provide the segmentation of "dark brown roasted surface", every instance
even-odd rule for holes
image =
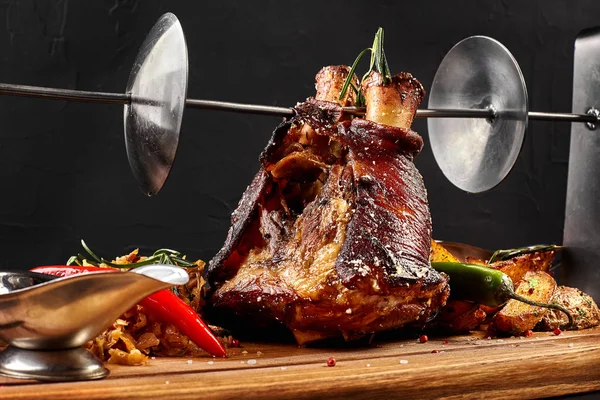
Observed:
[[[421,137],[408,129],[389,126],[362,119],[351,119],[343,114],[339,103],[310,99],[296,107],[297,116],[278,127],[261,157],[262,167],[244,194],[232,217],[232,224],[225,244],[206,269],[206,277],[210,287],[209,304],[224,320],[250,319],[256,323],[277,321],[291,330],[299,343],[340,335],[348,339],[409,324],[423,324],[445,303],[448,293],[448,281],[429,266],[431,222],[424,183],[412,160],[423,145]],[[319,75],[329,77],[336,73],[320,71]],[[331,93],[320,97],[333,100]]]

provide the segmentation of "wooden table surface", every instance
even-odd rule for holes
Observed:
[[[483,333],[449,338],[434,338],[425,343],[407,339],[377,343],[367,348],[299,348],[290,344],[266,344],[242,343],[243,347],[229,350],[229,357],[225,359],[199,358],[155,358],[144,366],[131,367],[112,365],[110,377],[102,380],[71,383],[42,383],[0,377],[0,399],[6,400],[36,397],[46,399],[110,399],[155,398],[173,399],[252,398],[420,398],[452,399],[465,398],[535,398],[596,391],[600,390],[600,328],[579,332],[564,332],[557,336],[551,333],[536,333],[529,338],[486,339]],[[333,367],[327,367],[326,360],[333,356],[338,363]]]

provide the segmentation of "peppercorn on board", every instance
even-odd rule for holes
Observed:
[[[503,398],[535,398],[596,391],[600,389],[600,328],[592,328],[587,330],[562,332],[558,335],[548,332],[539,332],[530,337],[516,337],[501,339],[487,339],[481,330],[470,335],[431,339],[421,344],[418,338],[374,343],[367,348],[300,348],[293,344],[241,343],[242,347],[228,349],[229,358],[152,358],[145,367],[108,366],[112,374],[104,380],[66,383],[42,383],[0,377],[0,397],[5,400],[27,398],[66,399],[175,398],[339,398],[346,396],[353,398],[462,398],[470,397]],[[335,358],[335,366],[327,366],[329,358]]]

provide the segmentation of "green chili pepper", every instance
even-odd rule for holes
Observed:
[[[539,303],[526,298],[515,293],[514,285],[509,276],[498,270],[478,265],[452,262],[431,262],[432,267],[439,272],[447,274],[450,278],[451,295],[453,299],[471,301],[491,307],[501,306],[509,300],[514,299],[530,305],[559,310],[567,315],[570,327],[574,322],[572,317],[566,308],[557,304]]]
[[[511,258],[525,254],[539,252],[543,252],[559,250],[564,248],[564,246],[552,245],[536,245],[532,246],[519,248],[502,250],[498,250],[492,254],[492,255],[487,263],[491,263],[497,261],[502,261],[507,260]]]

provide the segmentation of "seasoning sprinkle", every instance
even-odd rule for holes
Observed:
[[[557,336],[561,334],[562,332],[563,331],[559,328],[557,328],[553,331],[554,335],[558,335]]]

